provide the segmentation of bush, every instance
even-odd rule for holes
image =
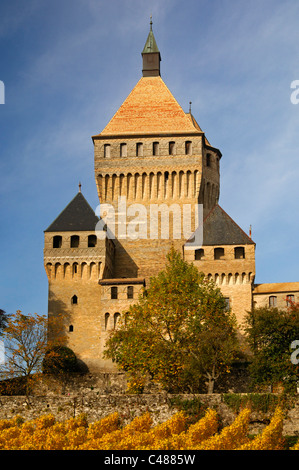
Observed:
[[[43,373],[48,374],[79,372],[79,368],[76,355],[71,349],[65,346],[55,346],[48,349],[46,353],[44,358],[42,367]]]

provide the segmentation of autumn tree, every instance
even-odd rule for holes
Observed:
[[[47,318],[38,314],[32,315],[24,315],[20,310],[9,316],[7,322],[6,326],[3,330],[3,336],[5,344],[5,363],[1,365],[0,370],[1,377],[5,379],[10,379],[19,377],[23,377],[28,385],[33,374],[41,371],[42,360],[47,348]]]
[[[254,309],[247,315],[246,322],[246,333],[253,355],[250,370],[251,375],[255,384],[260,385],[268,385],[272,386],[280,382],[284,383],[287,390],[294,390],[299,379],[299,374],[298,357],[293,362],[291,357],[296,351],[291,347],[295,343],[298,351],[299,335],[299,304],[291,303],[287,310],[280,310],[277,308],[271,308],[265,307]]]
[[[150,280],[149,286],[144,293],[123,317],[117,329],[113,331],[106,344],[104,355],[117,363],[119,367],[133,376],[149,376],[169,391],[175,392],[187,390],[197,391],[201,383],[210,382],[209,392],[214,388],[210,385],[222,374],[228,371],[236,350],[235,322],[231,313],[227,311],[225,299],[213,282],[206,279],[193,264],[185,262],[177,251],[171,249],[167,257],[167,262],[164,270]]]

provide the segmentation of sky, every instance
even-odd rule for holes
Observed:
[[[44,231],[77,193],[79,180],[82,185],[82,193],[95,210],[99,203],[94,179],[92,135],[100,133],[136,84],[142,74],[141,54],[149,31],[150,14],[153,19],[153,30],[162,58],[160,75],[186,113],[192,100],[192,112],[212,145],[221,151],[221,183],[219,204],[247,233],[252,225],[252,237],[256,244],[256,283],[299,281],[298,217],[299,183],[299,99],[291,85],[299,76],[299,0],[106,0],[0,0],[0,80],[5,88],[4,104],[0,104],[0,206],[1,220],[0,307],[8,313],[16,312],[47,314],[48,283],[43,264]]]

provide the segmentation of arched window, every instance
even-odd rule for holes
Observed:
[[[114,314],[114,330],[117,326],[117,322],[118,323],[120,316],[120,312],[119,314],[118,312]]]
[[[61,248],[62,244],[62,236],[57,235],[53,237],[53,248]]]
[[[215,260],[219,260],[224,259],[224,248],[215,248],[214,251],[214,258]]]
[[[73,332],[74,331],[73,326],[74,325],[69,325],[69,332]]]
[[[72,268],[72,273],[73,275],[78,273],[78,263],[74,262],[72,267],[73,269]]]
[[[71,248],[75,248],[79,247],[79,236],[77,235],[73,235],[72,237],[71,235],[70,246]]]
[[[112,288],[111,286],[111,299],[117,299],[118,297],[118,288],[117,286],[113,286]]]
[[[89,235],[88,238],[88,247],[95,247],[97,243],[97,236],[95,235]]]
[[[287,295],[286,298],[286,303],[288,307],[291,306],[291,305],[294,301],[294,295]]]
[[[134,287],[132,286],[128,286],[127,289],[127,298],[129,299],[133,299],[134,291]]]
[[[105,314],[105,330],[107,330],[109,321],[110,314],[107,312]]]
[[[78,304],[78,298],[75,294],[71,299],[71,302],[73,305]]]
[[[204,255],[204,249],[198,249],[196,250],[195,251],[195,260],[199,260],[203,259]]]
[[[245,251],[244,247],[235,247],[234,249],[235,259],[244,259],[245,257]]]

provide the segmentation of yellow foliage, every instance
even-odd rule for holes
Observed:
[[[182,450],[235,450],[240,449],[256,450],[274,450],[283,448],[282,430],[283,414],[281,409],[277,408],[269,425],[263,430],[261,434],[250,440],[248,436],[248,426],[250,414],[249,408],[241,411],[232,424],[218,432],[218,419],[217,414],[214,410],[208,409],[204,417],[188,427],[185,413],[179,412],[164,422],[152,427],[152,417],[149,411],[137,417],[124,426],[120,426],[120,418],[118,413],[113,413],[89,425],[84,415],[58,422],[53,415],[48,414],[26,422],[19,415],[10,420],[0,420],[0,450],[128,450],[153,450],[157,449]],[[292,448],[299,451],[299,442]]]
[[[277,407],[269,425],[265,427],[263,431],[257,436],[255,438],[239,447],[238,450],[283,450],[284,446],[284,440],[282,435],[284,414],[281,408]]]

